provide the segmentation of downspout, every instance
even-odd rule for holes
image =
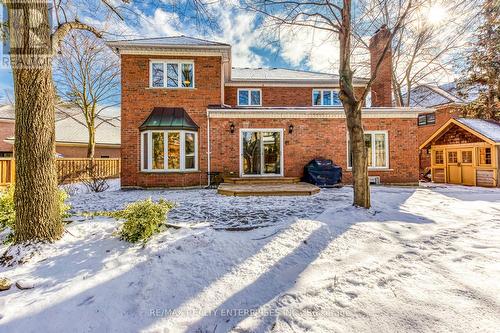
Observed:
[[[211,154],[210,135],[210,113],[208,109],[207,110],[207,177],[208,182],[207,186],[210,186],[211,182],[211,174],[210,176],[211,168]]]

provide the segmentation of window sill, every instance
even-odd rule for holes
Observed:
[[[177,171],[171,170],[141,170],[140,173],[145,174],[186,174],[197,173],[201,173],[201,171],[199,170],[188,170],[180,171],[182,170]]]

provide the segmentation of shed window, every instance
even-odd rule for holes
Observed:
[[[462,151],[461,153],[462,163],[472,163],[472,151]]]
[[[444,164],[444,154],[442,150],[437,150],[439,151],[435,151],[434,156],[434,160],[435,164],[439,164],[440,165]]]
[[[458,159],[457,161],[457,152],[448,152],[448,163],[457,163]]]
[[[491,165],[492,158],[491,153],[491,148],[490,148],[483,147],[479,148],[479,164],[482,165]]]

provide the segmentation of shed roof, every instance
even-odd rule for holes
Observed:
[[[197,131],[199,127],[191,118],[186,111],[182,108],[159,107],[155,107],[148,117],[143,123],[140,127],[140,130],[170,129],[181,130],[188,130]]]
[[[465,118],[457,118],[456,120],[468,127],[490,139],[496,142],[496,143],[500,143],[500,123],[490,120],[477,119]]]
[[[450,129],[452,125],[456,125],[464,129],[492,145],[500,145],[500,123],[490,120],[477,119],[463,118],[451,118],[431,135],[425,142],[421,144],[419,148],[422,149],[429,146],[434,140],[440,137]]]

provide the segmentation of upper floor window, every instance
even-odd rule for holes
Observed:
[[[261,90],[259,89],[238,89],[237,98],[238,102],[238,106],[260,106],[262,105],[261,96]]]
[[[418,116],[418,126],[422,126],[436,123],[435,114],[436,113],[430,113],[426,114],[422,114]]]
[[[313,100],[312,102],[313,106],[341,106],[341,102],[339,98],[339,92],[338,90],[324,89],[313,89],[313,94],[312,98]]]
[[[192,61],[164,60],[159,61],[155,60],[150,62],[150,87],[159,88],[194,88],[194,64]]]
[[[389,166],[388,132],[384,131],[365,131],[364,133],[365,145],[367,149],[367,159],[369,169],[373,169],[388,168]],[[352,158],[351,145],[348,139],[348,167],[352,169]]]

